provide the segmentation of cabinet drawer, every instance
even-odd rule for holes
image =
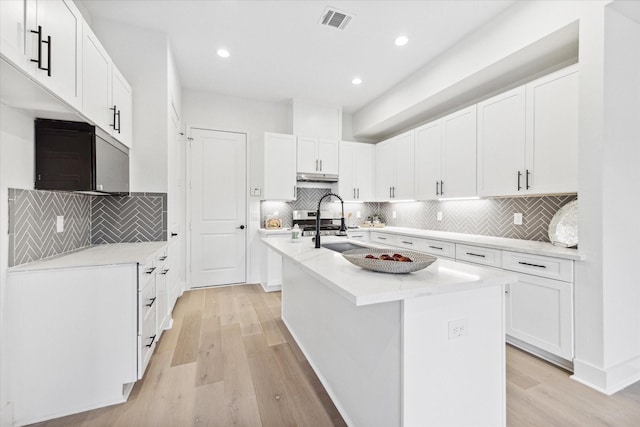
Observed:
[[[456,244],[456,260],[461,260],[473,263],[497,267],[501,267],[501,250],[467,245],[460,244]]]
[[[568,282],[573,282],[573,261],[565,259],[534,255],[513,252],[507,251],[503,251],[503,268],[509,270]]]
[[[423,239],[419,238],[406,236],[402,235],[398,235],[396,238],[396,246],[412,250],[418,251],[422,251],[423,246]]]
[[[358,230],[360,231],[347,231],[349,239],[367,242],[369,241],[369,231],[364,231]]]
[[[155,258],[153,258],[148,260],[144,263],[140,263],[138,267],[138,272],[139,278],[138,282],[139,290],[141,290],[148,284],[150,279],[154,277],[154,273],[156,272],[156,262]]]
[[[390,234],[383,233],[379,232],[372,232],[374,231],[370,232],[370,241],[373,242],[386,245],[396,246],[396,240],[397,236]]]
[[[156,305],[156,291],[155,280],[143,289],[143,290],[139,292],[139,333],[142,333],[142,324],[147,321],[150,315],[154,312]]]
[[[156,345],[156,315],[155,304],[150,315],[145,319],[142,325],[142,332],[139,336],[139,361],[138,379],[142,378]]]
[[[427,253],[437,256],[450,258],[454,259],[456,255],[455,247],[456,247],[455,243],[448,242],[428,239],[423,239],[422,249],[421,250]]]

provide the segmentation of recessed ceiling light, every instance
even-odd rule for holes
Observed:
[[[217,50],[217,55],[223,58],[227,58],[230,56],[229,51],[223,48],[221,48]]]
[[[355,77],[354,79],[353,77],[352,84],[356,85],[360,85],[362,83],[362,79],[358,77]]]
[[[404,36],[400,36],[395,39],[395,45],[398,46],[403,46],[407,44],[408,42],[408,37]]]

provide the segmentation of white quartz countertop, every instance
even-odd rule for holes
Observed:
[[[166,241],[156,242],[124,243],[112,244],[94,245],[71,252],[25,264],[15,266],[10,268],[8,272],[17,272],[41,270],[98,266],[135,263],[142,263],[156,252],[166,246]]]
[[[267,229],[261,228],[257,231],[262,235],[291,235],[291,228],[273,229]]]
[[[303,238],[301,242],[295,242],[284,238],[262,238],[263,242],[284,257],[292,260],[304,270],[358,306],[395,301],[424,296],[469,290],[479,287],[500,286],[516,282],[517,278],[514,274],[440,259],[425,269],[407,274],[388,274],[369,271],[351,264],[339,253],[325,248],[315,249],[314,244],[309,237]],[[322,243],[350,241],[355,244],[372,247],[378,246],[331,236],[322,236]],[[393,248],[389,251],[403,253],[402,249]]]
[[[530,254],[577,260],[583,260],[586,258],[576,249],[566,248],[555,246],[548,242],[535,241],[518,239],[477,235],[408,228],[387,226],[382,228],[363,228],[358,231],[370,231],[427,238],[464,244],[475,245],[486,247]]]

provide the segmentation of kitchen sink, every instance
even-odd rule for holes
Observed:
[[[349,242],[340,242],[336,243],[331,243],[321,244],[322,247],[325,248],[341,253],[348,250],[365,248],[367,246],[363,246],[359,245]]]

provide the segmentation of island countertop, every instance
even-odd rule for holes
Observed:
[[[301,242],[293,242],[284,236],[283,238],[263,238],[263,242],[279,254],[296,262],[298,266],[347,299],[357,306],[403,300],[423,296],[457,292],[474,289],[479,287],[500,286],[516,282],[516,274],[439,259],[427,268],[419,271],[407,274],[385,274],[366,270],[349,263],[340,253],[324,248],[316,249],[310,238],[303,238]],[[344,238],[323,236],[321,240],[325,243],[350,241]],[[352,243],[369,247],[380,247],[362,242],[352,241]],[[404,252],[397,248],[390,248],[390,251]]]

